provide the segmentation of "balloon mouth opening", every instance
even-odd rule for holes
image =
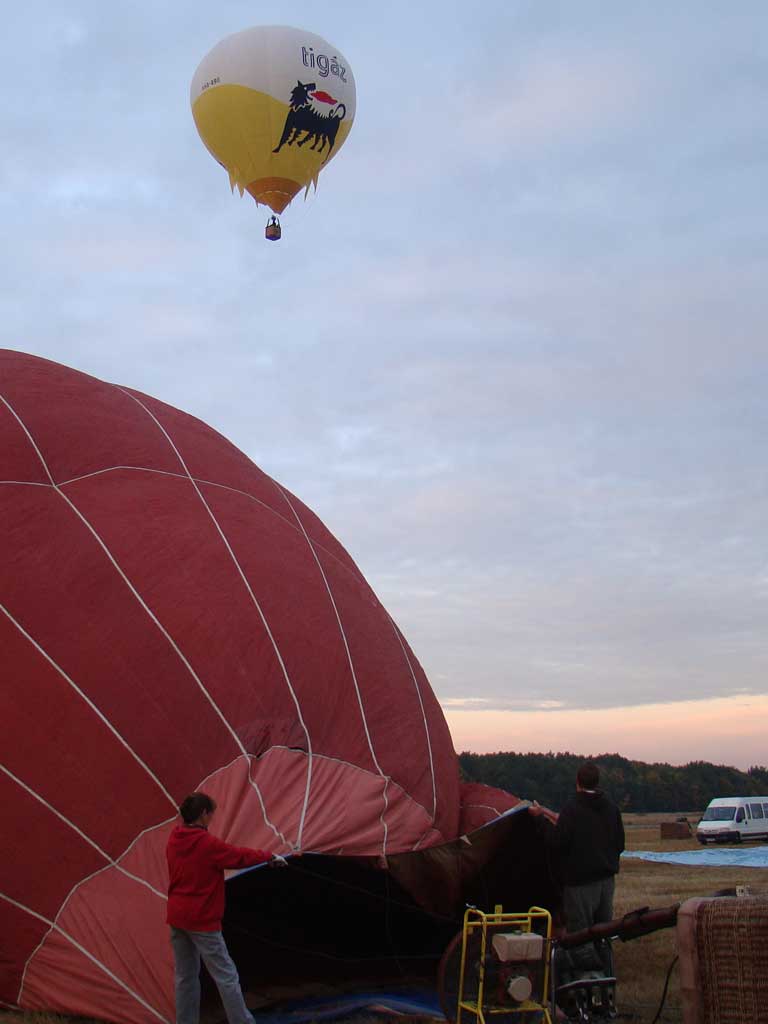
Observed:
[[[268,206],[275,214],[281,214],[301,189],[303,185],[290,179],[279,177],[266,177],[255,180],[246,186],[246,190],[257,202]]]

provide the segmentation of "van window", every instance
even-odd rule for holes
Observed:
[[[763,803],[763,807],[766,819],[767,817],[768,819],[768,803]]]
[[[744,807],[739,807],[736,816],[736,822],[743,822],[745,819],[745,811]]]
[[[750,803],[749,808],[750,806],[751,814],[753,819],[757,818],[761,819],[764,817],[763,812],[762,805],[759,803]]]
[[[733,820],[736,809],[735,805],[725,805],[727,806],[708,807],[705,811],[702,820],[705,821],[729,821]]]

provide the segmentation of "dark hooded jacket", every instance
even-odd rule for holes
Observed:
[[[576,792],[563,808],[556,824],[549,834],[563,884],[570,886],[581,885],[600,880],[619,873],[619,857],[625,846],[625,836],[620,810],[599,790],[592,792],[582,790]]]

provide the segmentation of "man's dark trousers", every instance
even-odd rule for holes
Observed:
[[[563,892],[563,908],[568,932],[575,932],[589,927],[594,924],[610,921],[613,917],[613,901],[615,882],[615,876],[611,875],[598,881],[575,886],[565,886]],[[609,943],[602,942],[598,943],[589,942],[584,945],[569,950],[574,971],[596,971],[612,975],[612,960]]]

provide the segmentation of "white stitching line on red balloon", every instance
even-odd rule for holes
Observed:
[[[155,614],[147,604],[121,567],[101,537],[85,516],[55,482],[44,458],[31,433],[17,413],[1,394],[0,399],[6,406],[22,428],[38,456],[52,486],[83,523],[92,535],[135,598],[162,634],[197,684],[199,688],[232,737],[242,754],[248,754],[237,734],[222,712],[186,657]],[[269,820],[264,809],[265,820],[278,838],[285,842],[284,836]],[[174,807],[176,802],[167,794]]]
[[[331,589],[328,579],[311,541],[298,515],[294,506],[283,489],[275,481],[275,486],[287,503],[296,519],[310,549],[325,584],[336,618],[344,645],[353,683],[357,698],[364,730],[368,745],[375,767],[384,781],[383,796],[384,805],[380,818],[383,830],[382,853],[386,855],[388,827],[385,817],[388,806],[387,788],[390,780],[383,771],[376,756],[366,717],[361,694],[354,665],[347,638],[338,608]]]
[[[196,492],[215,527],[233,564],[237,569],[256,609],[283,672],[283,676],[290,692],[311,754],[311,737],[302,717],[298,699],[292,683],[278,643],[272,634],[261,606],[257,600],[250,583],[219,522],[197,483],[187,468],[186,464],[168,432],[152,411],[146,407],[142,401],[129,391],[115,385],[116,389],[135,401],[138,407],[144,411],[153,421],[166,438],[189,481],[195,488]],[[287,842],[282,832],[269,821],[261,791],[257,782],[248,776],[258,795],[265,821],[282,841]],[[240,738],[232,729],[244,754],[248,753]],[[311,776],[311,757],[307,774],[307,792]]]
[[[10,904],[49,926],[49,931],[54,930],[60,934],[68,941],[84,956],[93,963],[117,984],[158,1019],[166,1024],[172,1023],[145,1000],[126,983],[121,979],[55,922],[0,891],[0,898]],[[25,982],[22,978],[22,987]]]

